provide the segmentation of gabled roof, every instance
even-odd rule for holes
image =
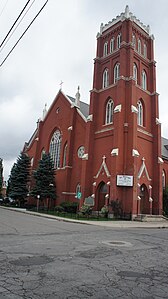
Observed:
[[[80,108],[79,106],[78,111],[85,120],[85,122],[89,114],[89,104],[88,104],[84,102],[80,101]],[[36,136],[38,131],[38,126],[33,133],[29,141],[27,142],[25,142],[24,149],[29,147],[34,139],[35,139]],[[66,98],[70,103],[75,103],[76,99],[70,96],[66,95],[61,91],[61,92]],[[46,111],[45,117],[41,119],[38,120],[40,121],[44,121],[50,109],[52,109],[52,106],[58,95],[60,91],[59,91],[50,107],[48,111]]]
[[[33,139],[34,141],[36,137],[38,132],[38,128],[36,128],[28,142],[25,142],[23,149],[24,152],[29,146],[30,148],[30,146],[33,141]]]
[[[167,139],[163,137],[161,139],[161,147],[162,145],[161,149],[162,153],[162,157],[167,160],[168,160],[168,139]]]
[[[89,114],[89,104],[88,104],[84,102],[80,101],[80,107],[79,108],[82,114],[87,118]],[[67,96],[70,100],[71,102],[75,103],[75,98],[72,97],[68,95]]]

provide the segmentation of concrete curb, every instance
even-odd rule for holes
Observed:
[[[58,221],[61,221],[74,223],[79,224],[92,225],[104,227],[109,228],[160,228],[158,229],[164,228],[168,228],[168,221],[166,220],[159,221],[155,222],[149,222],[129,221],[117,220],[113,221],[94,221],[84,220],[70,219],[56,216],[52,215],[44,214],[36,212],[28,211],[26,209],[14,208],[2,206],[0,206],[0,208],[22,213],[35,216],[51,219]]]

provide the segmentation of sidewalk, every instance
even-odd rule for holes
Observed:
[[[69,222],[74,223],[78,223],[88,225],[93,225],[105,227],[110,228],[168,228],[168,220],[164,220],[150,222],[130,221],[117,220],[113,221],[94,221],[84,220],[70,219],[56,216],[47,214],[40,213],[36,212],[28,211],[25,209],[14,208],[2,206],[0,206],[0,208],[11,210],[16,212],[23,213],[40,217],[47,218],[59,221]]]

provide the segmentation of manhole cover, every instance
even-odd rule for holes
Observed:
[[[112,245],[125,245],[125,242],[119,241],[110,241],[109,243]]]
[[[127,246],[128,247],[133,245],[129,242],[115,240],[113,241],[103,241],[102,243],[107,245],[114,246]]]

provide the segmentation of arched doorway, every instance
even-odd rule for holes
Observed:
[[[145,184],[142,184],[140,187],[140,195],[141,199],[140,204],[140,213],[143,214],[150,214],[150,208],[149,195],[148,190]]]
[[[105,196],[107,193],[107,185],[103,182],[101,182],[98,186],[97,190],[96,194],[97,192],[97,201],[96,208],[99,212],[101,209],[105,204]]]

